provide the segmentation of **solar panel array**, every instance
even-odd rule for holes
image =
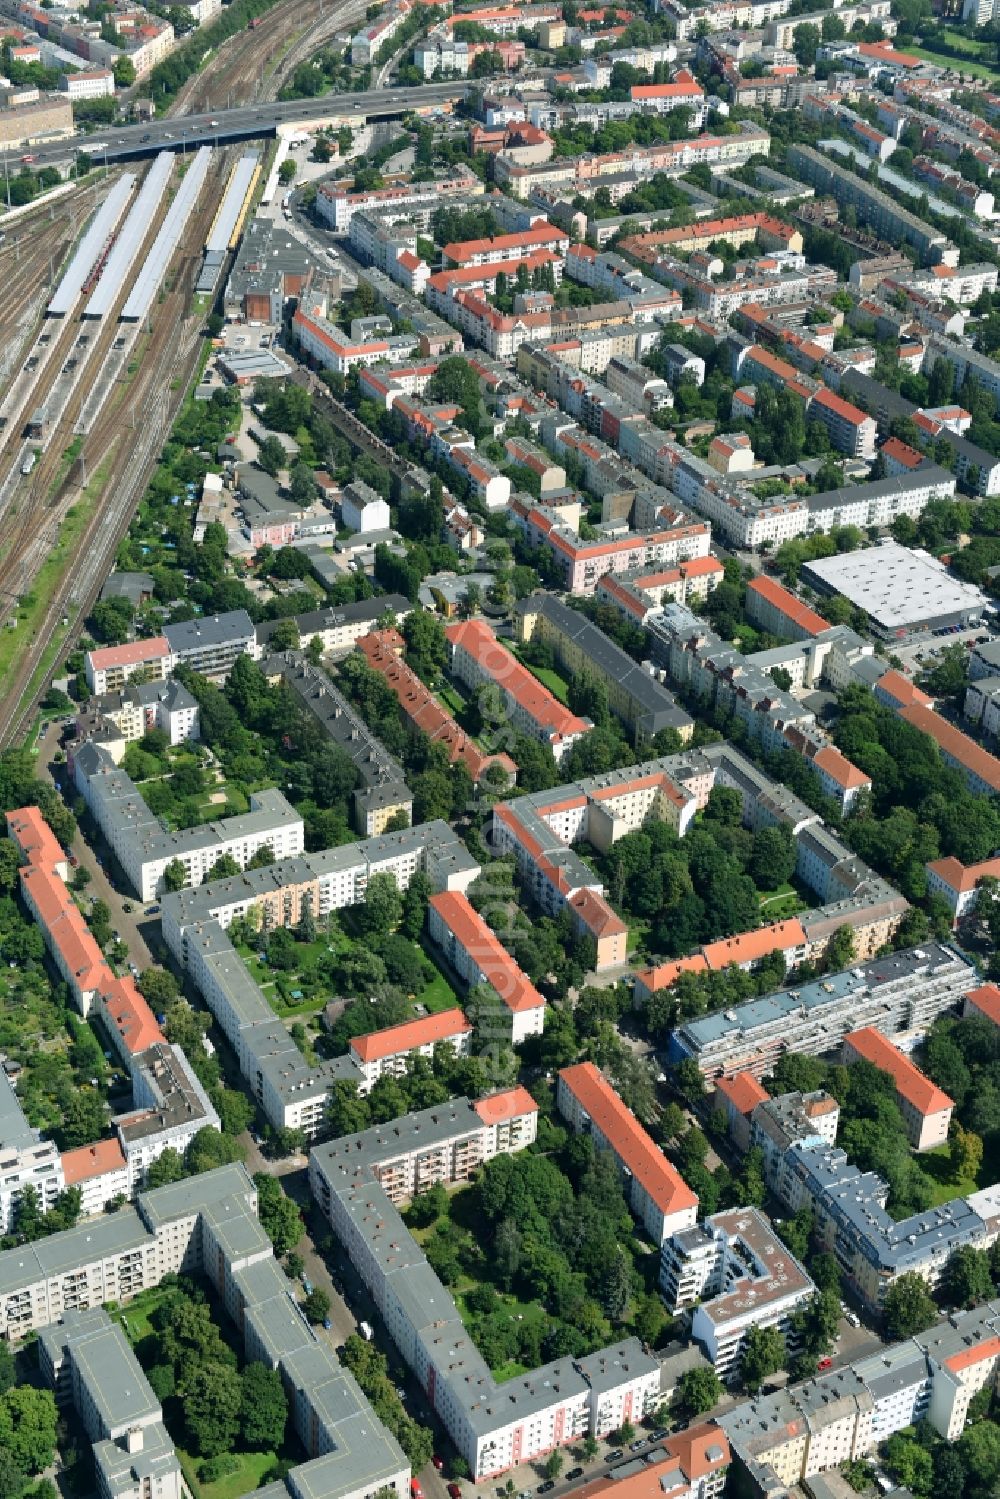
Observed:
[[[106,262],[96,287],[85,307],[83,315],[88,318],[101,318],[108,314],[133,266],[148,232],[174,167],[175,158],[171,152],[162,152],[157,155],[117,240]]]
[[[246,196],[259,162],[259,155],[255,152],[244,155],[235,165],[222,203],[211,230],[206,245],[206,254],[226,251]]]
[[[115,184],[94,215],[46,310],[48,315],[60,317],[68,315],[73,309],[84,285],[97,261],[105,243],[117,227],[137,180],[136,175],[128,172]]]
[[[198,150],[169,208],[144,264],[134,284],[121,313],[121,321],[140,321],[146,316],[204,184],[212,154],[212,148],[205,146]]]

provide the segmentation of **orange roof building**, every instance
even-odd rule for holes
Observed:
[[[925,863],[928,892],[946,901],[952,912],[953,924],[957,924],[966,915],[975,908],[979,898],[980,882],[985,879],[1000,879],[1000,858],[992,858],[967,867],[953,855]]]
[[[885,706],[897,711],[912,706],[921,706],[931,709],[934,705],[933,699],[920,689],[906,675],[895,669],[889,669],[878,681],[873,689],[876,699]]]
[[[745,969],[751,968],[773,952],[782,952],[787,968],[791,968],[805,957],[809,944],[804,928],[796,917],[775,923],[705,945],[695,954],[638,972],[635,977],[635,992],[637,1000],[644,1002],[657,990],[670,987],[683,972],[721,971],[732,964]]]
[[[722,1476],[732,1460],[726,1433],[718,1426],[710,1422],[686,1428],[662,1442],[650,1456],[657,1460],[630,1464],[631,1471],[621,1477],[602,1474],[574,1490],[574,1499],[701,1499],[705,1496],[721,1493],[724,1480]]]
[[[744,1071],[735,1074],[731,1077],[719,1077],[715,1082],[717,1105],[724,1109],[728,1118],[730,1134],[737,1148],[744,1151],[749,1148],[750,1120],[754,1110],[759,1104],[769,1100],[769,1093],[752,1073]]]
[[[472,1105],[483,1123],[491,1127],[500,1127],[508,1125],[513,1121],[529,1118],[538,1115],[538,1105],[526,1088],[519,1085],[478,1100]]]
[[[483,620],[469,620],[448,626],[445,632],[450,650],[452,673],[475,692],[484,685],[493,685],[500,691],[505,710],[516,728],[550,747],[557,762],[565,757],[575,743],[593,727],[591,721],[571,712],[499,641]]]
[[[995,984],[987,983],[971,991],[966,995],[963,1010],[963,1017],[970,1017],[986,1019],[994,1025],[1000,1027],[1000,989]]]
[[[357,643],[369,666],[383,677],[394,692],[406,718],[432,741],[443,744],[448,753],[450,763],[462,762],[475,783],[480,782],[489,766],[499,765],[512,782],[518,768],[506,753],[486,754],[456,722],[416,674],[401,660],[402,638],[396,631],[380,631],[363,636]]]
[[[365,1080],[359,1086],[359,1093],[366,1094],[382,1074],[401,1075],[406,1072],[408,1059],[420,1055],[431,1057],[437,1044],[450,1044],[456,1053],[467,1053],[473,1029],[460,1008],[453,1008],[352,1038],[349,1049]]]
[[[1000,761],[931,709],[923,705],[914,705],[900,710],[900,717],[914,727],[927,734],[935,741],[945,762],[962,772],[972,793],[982,795],[1000,795]]]
[[[921,1072],[919,1068],[875,1027],[866,1027],[844,1036],[844,1062],[848,1065],[860,1059],[866,1060],[892,1077],[908,1138],[917,1150],[930,1149],[946,1141],[954,1101]]]
[[[515,1046],[532,1034],[542,1034],[544,1027],[545,1001],[464,894],[456,891],[443,891],[430,898],[428,917],[430,935],[441,948],[458,974],[471,987],[484,983],[495,991],[507,1011],[508,1040]]]
[[[17,845],[26,863],[44,868],[64,879],[68,876],[68,863],[66,854],[37,806],[29,806],[6,813],[8,835]]]
[[[560,1111],[576,1131],[587,1130],[598,1149],[608,1149],[615,1157],[625,1178],[630,1207],[657,1245],[669,1237],[696,1224],[698,1198],[594,1064],[587,1061],[559,1071],[556,1100]]]
[[[792,640],[802,640],[815,637],[830,628],[828,621],[804,604],[792,593],[774,579],[763,575],[755,578],[747,585],[746,604],[747,617],[752,624],[773,634]]]

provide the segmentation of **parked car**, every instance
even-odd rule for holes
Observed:
[[[669,1433],[667,1428],[658,1428],[651,1433],[651,1441],[660,1441],[665,1439]]]
[[[444,1460],[437,1454],[432,1455],[432,1463],[436,1470],[440,1472],[444,1470]]]
[[[326,1317],[323,1322],[324,1329],[328,1331],[332,1330],[332,1322],[330,1318]]]
[[[447,1492],[450,1499],[462,1499],[462,1492],[458,1484],[450,1481],[447,1485]]]
[[[630,1444],[630,1451],[635,1452],[640,1450],[645,1447],[648,1439],[644,1437],[641,1437]]]
[[[604,1460],[606,1464],[611,1464],[621,1459],[624,1455],[623,1449],[615,1449],[607,1454]]]
[[[821,1359],[818,1364],[818,1370],[823,1371],[832,1367],[833,1362],[832,1358],[828,1356]]]
[[[423,1499],[423,1493],[421,1485],[419,1481],[416,1477],[411,1477],[410,1484],[410,1490],[412,1499]]]
[[[583,1476],[584,1470],[582,1466],[578,1466],[569,1470],[565,1476],[567,1481],[575,1480]]]
[[[555,1486],[555,1482],[552,1480],[547,1480],[538,1486],[536,1491],[538,1495],[546,1494],[552,1491]]]

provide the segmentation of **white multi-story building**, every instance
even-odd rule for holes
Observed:
[[[471,987],[486,985],[496,993],[501,1003],[503,1013],[498,1013],[492,1021],[511,1045],[518,1045],[530,1035],[543,1034],[546,1002],[462,891],[444,891],[431,897],[428,913],[428,931],[462,979]]]
[[[750,1207],[715,1214],[700,1225],[673,1235],[662,1244],[660,1285],[668,1306],[674,1311],[693,1306],[691,1332],[722,1379],[738,1378],[744,1341],[751,1327],[777,1327],[784,1335],[789,1352],[794,1354],[793,1314],[816,1293],[815,1284],[775,1233],[768,1219],[758,1209]]]
[[[468,1179],[492,1153],[522,1149],[533,1137],[533,1128],[497,1139],[496,1130],[534,1119],[536,1105],[521,1088],[473,1103],[463,1099],[315,1148],[310,1157],[310,1184],[314,1196],[367,1287],[394,1343],[414,1374],[477,1482],[562,1447],[588,1434],[608,1431],[614,1419],[640,1420],[659,1403],[659,1366],[634,1337],[580,1359],[563,1358],[498,1385],[464,1326],[454,1302],[407,1231],[396,1205],[431,1185]]]
[[[133,782],[101,746],[87,742],[72,755],[73,780],[134,891],[146,902],[161,892],[167,867],[177,861],[183,868],[187,885],[200,885],[220,858],[229,855],[242,869],[262,847],[269,847],[277,860],[300,854],[304,848],[304,825],[301,817],[279,791],[268,789],[251,794],[248,814],[174,833],[165,832],[159,819],[153,816]]]
[[[349,1050],[362,1076],[357,1088],[360,1094],[368,1093],[381,1076],[401,1076],[405,1074],[410,1060],[417,1056],[431,1058],[437,1045],[447,1044],[456,1055],[468,1054],[473,1028],[458,1007],[352,1038]]]

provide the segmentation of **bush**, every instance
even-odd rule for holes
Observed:
[[[228,1453],[223,1453],[201,1462],[199,1469],[199,1477],[202,1482],[208,1484],[217,1482],[239,1471],[240,1464],[238,1458]]]

